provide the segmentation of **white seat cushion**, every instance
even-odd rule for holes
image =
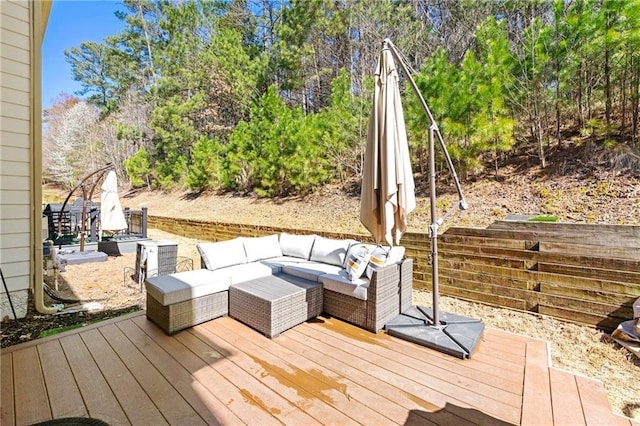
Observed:
[[[250,238],[244,238],[243,242],[248,263],[264,259],[283,256],[278,239],[278,235],[274,234],[269,236]]]
[[[276,267],[281,268],[285,266],[295,266],[295,265],[308,263],[309,261],[301,258],[289,256],[282,256],[266,259],[261,260],[258,262],[272,267]]]
[[[282,267],[282,272],[291,275],[301,278],[316,282],[319,282],[319,277],[323,275],[333,273],[337,274],[342,268],[338,266],[308,261],[303,263],[299,263],[294,265],[286,265]]]
[[[285,256],[289,256],[309,260],[311,252],[316,236],[314,235],[295,235],[282,232],[280,236],[280,240],[279,240],[282,253]]]
[[[365,278],[360,278],[353,281],[350,279],[346,270],[342,270],[335,274],[326,274],[319,277],[319,282],[323,284],[323,288],[329,290],[366,301],[369,284],[369,280]]]
[[[164,306],[170,305],[187,300],[223,291],[227,291],[232,283],[228,274],[217,271],[212,271],[205,269],[194,270],[149,278],[145,282],[147,293],[147,297],[152,297]]]
[[[210,270],[214,270],[234,265],[247,263],[247,259],[242,238],[234,238],[236,239],[210,243],[200,243],[196,245],[204,262],[204,266]]]
[[[226,273],[230,277],[231,285],[232,285],[279,273],[282,270],[277,266],[268,265],[258,262],[253,262],[242,265],[236,265],[219,270],[218,271]]]
[[[319,236],[317,236],[312,248],[310,260],[343,267],[345,263],[347,252],[350,246],[354,242],[351,240],[338,240],[330,239]]]

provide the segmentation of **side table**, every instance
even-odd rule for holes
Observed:
[[[135,272],[134,279],[142,285],[146,278],[157,276],[166,275],[176,272],[177,256],[177,243],[169,240],[160,240],[158,241],[143,241],[137,243]]]
[[[319,315],[322,311],[323,294],[322,285],[318,283],[300,278],[282,274],[283,275],[271,275],[231,286],[229,290],[229,315],[271,338],[292,327]]]

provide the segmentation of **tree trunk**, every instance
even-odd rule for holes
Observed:
[[[611,119],[611,88],[610,73],[611,75],[610,66],[610,53],[608,47],[605,50],[605,62],[604,66],[605,80],[605,109],[606,131],[606,135],[608,139],[610,137]]]
[[[626,127],[627,99],[627,95],[626,84],[628,73],[627,74],[628,68],[628,62],[623,68],[623,76],[621,82],[621,116],[620,135],[620,139],[624,140],[625,129]]]
[[[541,166],[543,169],[546,168],[546,162],[544,148],[544,144],[543,131],[542,129],[540,117],[536,117],[536,127],[539,152],[539,157],[541,162]]]
[[[637,146],[638,144],[638,124],[640,109],[640,71],[637,66],[638,61],[637,57],[632,56],[631,59],[632,70],[634,70],[632,78],[631,99],[632,97],[632,140],[634,145]]]
[[[534,97],[533,108],[534,112],[533,121],[534,119],[533,125],[538,146],[539,156],[540,161],[542,169],[546,168],[546,164],[544,148],[544,136],[542,126],[542,122],[539,103],[537,90],[534,82],[534,91],[533,93]]]
[[[560,66],[559,61],[556,61],[556,76],[555,103],[556,137],[556,142],[559,147],[561,143],[561,126],[560,122],[561,118],[560,105],[560,77],[559,79],[560,71]]]
[[[556,83],[555,94],[555,106],[556,134],[556,139],[558,147],[561,143],[560,106],[560,80],[561,66],[558,45],[558,38],[560,30],[558,29],[559,21],[559,17],[554,18],[555,28],[554,34],[555,48],[556,50],[554,55],[555,57],[555,79]]]
[[[582,61],[578,71],[578,85],[577,92],[578,100],[577,98],[578,108],[578,118],[580,127],[584,127],[585,119],[584,121],[583,95],[583,72]]]
[[[589,70],[586,70],[585,80],[587,84],[586,90],[586,94],[587,100],[586,98],[587,114],[587,120],[589,120],[592,118],[591,101],[592,88],[589,80],[590,74]]]
[[[136,4],[140,19],[142,23],[147,50],[148,56],[149,56],[150,76],[153,85],[155,86],[156,82],[156,78],[155,69],[153,62],[153,58],[151,44],[149,35],[146,21],[143,13],[141,4],[138,2]]]

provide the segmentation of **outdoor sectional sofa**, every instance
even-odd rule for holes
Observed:
[[[314,235],[283,234],[261,237],[241,237],[226,241],[198,244],[202,269],[149,278],[145,281],[147,292],[147,316],[169,334],[218,317],[228,315],[254,328],[269,337],[274,337],[283,331],[322,313],[341,319],[373,332],[379,332],[386,323],[411,306],[412,277],[413,261],[404,257],[404,247],[383,248],[362,244],[353,240],[337,240]]]

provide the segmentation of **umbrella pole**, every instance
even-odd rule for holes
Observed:
[[[439,315],[439,289],[438,266],[438,256],[437,241],[438,227],[436,205],[436,181],[435,158],[434,135],[434,125],[432,124],[429,129],[429,135],[428,139],[429,147],[429,163],[430,185],[430,192],[431,224],[429,229],[431,241],[431,267],[432,271],[433,323],[434,327],[441,327]]]

